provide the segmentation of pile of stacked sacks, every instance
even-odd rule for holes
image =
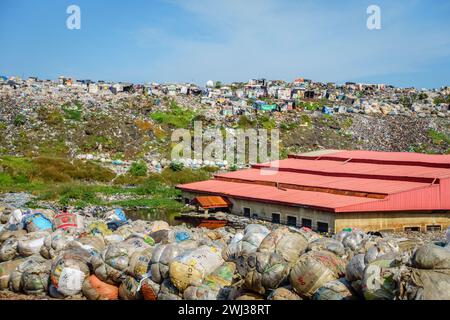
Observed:
[[[422,243],[370,235],[357,230],[342,231],[330,238],[322,236],[306,228],[298,229],[276,226],[271,230],[265,226],[252,223],[239,230],[228,227],[212,230],[169,225],[161,221],[129,221],[120,209],[109,211],[102,219],[81,216],[66,212],[57,215],[49,210],[14,210],[4,209],[0,218],[0,289],[31,295],[48,295],[55,298],[86,298],[92,300],[226,300],[230,299],[245,300],[299,300],[304,299],[325,300],[378,299],[450,299],[450,246],[446,243]]]

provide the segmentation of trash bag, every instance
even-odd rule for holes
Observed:
[[[253,301],[254,300],[264,300],[264,297],[260,295],[254,293],[248,292],[249,293],[244,293],[237,297],[235,300]]]
[[[154,232],[162,230],[170,230],[170,228],[169,224],[165,221],[153,221],[150,226],[151,233],[152,232]]]
[[[190,285],[196,285],[201,283],[204,278],[218,267],[224,263],[220,252],[216,247],[201,246],[198,248],[189,250],[176,257],[169,265],[169,275],[172,282],[181,292]]]
[[[169,277],[169,265],[175,257],[179,255],[185,251],[197,247],[195,242],[186,241],[179,244],[160,244],[156,246],[152,254],[150,271],[151,269],[152,280],[157,283],[161,283],[165,279]]]
[[[107,235],[111,235],[113,232],[109,229],[107,224],[101,221],[96,221],[89,224],[88,225],[86,229],[86,231],[88,234],[105,236]]]
[[[362,280],[362,279],[364,275],[364,271],[366,266],[365,259],[365,255],[363,254],[358,254],[352,257],[352,258],[349,262],[346,267],[346,279],[349,281],[353,281]]]
[[[69,230],[73,230],[80,229],[84,227],[84,220],[82,216],[75,214],[65,212],[63,213],[57,214],[54,218],[53,222],[55,230],[60,229],[68,231]]]
[[[340,231],[334,235],[333,236],[332,238],[342,243],[345,237],[351,233],[351,231],[347,231],[341,230],[343,231]]]
[[[167,244],[171,242],[171,237],[173,233],[173,230],[169,230],[165,229],[164,230],[160,230],[150,233],[150,236],[154,239],[155,243]]]
[[[19,255],[18,250],[18,239],[14,237],[12,237],[4,241],[0,247],[0,262],[3,262],[12,260],[18,256]]]
[[[44,245],[40,249],[40,253],[44,258],[48,259],[52,259],[57,256],[60,251],[64,249],[64,248],[69,242],[74,240],[74,237],[66,233],[62,230],[57,230],[46,237],[44,241]]]
[[[356,230],[346,235],[342,241],[342,244],[347,248],[351,249],[352,251],[356,251],[361,243],[367,235],[362,231],[358,230]]]
[[[150,272],[151,264],[151,260],[154,248],[150,247],[141,251],[136,252],[132,254],[129,261],[127,270],[127,274],[134,277],[135,279],[140,280],[148,273]]]
[[[19,238],[27,234],[27,231],[22,229],[16,230],[9,230],[5,228],[0,232],[0,243],[2,243],[8,239],[13,237],[15,238]]]
[[[251,254],[247,257],[243,256],[238,259],[246,259],[245,268],[245,274],[240,274],[245,277],[245,279],[243,287],[253,292],[261,294],[265,294],[267,290],[272,290],[278,288],[282,282],[286,280],[290,270],[288,262],[285,261],[281,255],[275,252],[257,252]]]
[[[372,262],[366,266],[361,284],[362,291],[366,300],[393,300],[396,296],[396,292],[398,289],[397,283],[394,277],[398,276],[401,264],[399,260],[381,260],[381,259]]]
[[[436,270],[408,268],[404,268],[400,277],[398,280],[400,284],[399,294],[399,298],[403,300],[450,300],[450,270],[448,269]]]
[[[249,224],[245,229],[243,238],[241,244],[241,250],[240,255],[247,255],[256,251],[264,239],[270,232],[267,228],[261,225],[253,224]]]
[[[300,296],[295,293],[291,288],[284,287],[280,287],[272,291],[269,295],[267,299],[270,300],[302,300]]]
[[[7,224],[9,220],[10,216],[12,212],[11,209],[7,208],[5,208],[2,210],[2,214],[0,214],[0,224]]]
[[[52,220],[42,213],[39,212],[26,216],[22,221],[24,224],[25,229],[29,232],[34,232],[39,231],[50,230],[50,232],[53,228],[53,225]]]
[[[236,233],[227,246],[222,251],[222,256],[225,261],[235,261],[240,253],[241,252],[242,242],[244,235],[243,233]]]
[[[158,300],[158,295],[160,291],[160,284],[157,283],[153,281],[148,277],[142,279],[140,283],[142,295],[144,300]]]
[[[80,248],[73,248],[62,251],[54,261],[53,261],[51,269],[51,282],[58,292],[66,297],[80,294],[84,280],[90,275],[90,269],[89,264],[90,256],[87,251]]]
[[[450,245],[450,227],[448,227],[446,231],[446,237],[447,243],[449,243]]]
[[[427,244],[429,245],[422,246],[417,249],[413,255],[412,260],[412,266],[419,269],[450,269],[450,251],[446,249],[436,245],[432,244]]]
[[[91,275],[85,279],[82,286],[82,294],[90,300],[118,300],[118,296],[119,288],[116,286],[108,284],[98,279],[95,275]]]
[[[125,214],[123,210],[119,208],[112,210],[107,212],[105,215],[105,220],[108,221],[127,221],[126,215]]]
[[[257,250],[259,252],[265,253],[269,253],[274,252],[278,254],[289,264],[293,263],[305,252],[308,245],[307,239],[299,233],[290,232],[288,228],[281,227],[267,235],[261,243]]]
[[[9,261],[0,263],[0,290],[4,290],[8,289],[11,274],[19,265],[25,261],[25,259],[16,259],[18,260]]]
[[[119,243],[109,244],[106,250],[102,253],[101,257],[94,257],[92,261],[96,276],[101,280],[110,284],[118,284],[124,280],[132,255],[136,252],[142,251],[151,247],[147,244],[146,244],[144,239],[137,237],[131,237],[124,241]]]
[[[177,243],[190,239],[190,234],[188,232],[182,231],[180,231],[175,233],[175,239]]]
[[[15,209],[9,216],[9,218],[8,223],[13,225],[15,224],[19,224],[21,223],[24,216],[24,213],[19,209]]]
[[[139,281],[138,281],[132,277],[126,275],[124,279],[121,283],[119,287],[119,295],[120,299],[125,300],[142,300],[143,298],[142,294],[140,290],[140,285]]]
[[[302,297],[310,298],[315,292],[318,289],[326,283],[341,278],[345,273],[345,266],[342,260],[334,254],[328,251],[310,251],[300,257],[300,258],[294,265],[291,270],[290,277],[290,282],[295,291]]]
[[[25,271],[29,270],[33,270],[42,271],[41,267],[44,263],[48,271],[50,268],[48,264],[50,261],[44,258],[39,255],[35,255],[25,259],[23,262],[18,265],[14,271],[10,274],[9,289],[14,292],[18,293],[23,291],[24,286],[23,277]],[[38,286],[43,285],[42,281],[38,281],[37,284]],[[48,277],[47,280],[48,282]]]
[[[316,291],[312,297],[312,300],[356,300],[357,298],[353,293],[349,282],[345,278],[341,278],[324,284],[323,286]]]
[[[25,235],[18,239],[18,251],[21,256],[26,257],[36,254],[39,254],[41,248],[44,244],[45,238],[50,234],[45,231],[39,231],[37,232],[29,233]]]
[[[308,251],[322,251],[324,250],[329,251],[335,254],[340,257],[342,257],[346,254],[345,249],[342,243],[339,241],[335,239],[323,237],[318,239],[317,239],[309,243],[308,247]]]
[[[28,268],[23,272],[22,277],[22,284],[21,284],[23,292],[30,295],[39,295],[44,294],[48,291],[51,262],[49,259],[32,267]]]
[[[161,284],[159,293],[158,294],[158,300],[182,300],[182,298],[180,295],[179,291],[174,285],[171,281],[170,279],[165,279]]]

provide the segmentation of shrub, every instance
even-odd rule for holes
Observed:
[[[131,166],[129,170],[129,172],[132,176],[137,177],[147,176],[147,165],[142,161],[138,161],[140,162],[134,162]]]
[[[25,124],[26,123],[26,119],[24,115],[20,114],[18,115],[14,118],[13,124],[16,126],[21,126]]]
[[[175,172],[181,171],[184,167],[183,163],[175,161],[170,163],[170,169]]]

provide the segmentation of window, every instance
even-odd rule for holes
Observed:
[[[290,226],[296,227],[297,225],[297,218],[292,216],[287,216],[287,225]]]
[[[302,221],[302,227],[306,227],[311,229],[312,227],[312,220],[310,219],[304,219],[300,220]]]
[[[190,199],[188,198],[184,198],[184,203],[187,204],[185,205],[190,204]]]
[[[427,232],[434,232],[441,231],[441,225],[427,225],[426,228]]]
[[[281,217],[279,213],[272,213],[272,223],[277,223],[279,224],[281,220]]]
[[[252,218],[257,219],[258,218],[258,214],[254,213],[253,215],[252,213]]]
[[[245,208],[244,206],[243,211],[243,215],[246,217],[250,217],[251,212],[250,208]]]
[[[328,228],[328,223],[318,222],[317,223],[317,231],[320,232],[324,232],[324,233],[329,231]]]
[[[420,227],[405,227],[404,230],[406,232],[420,232]]]

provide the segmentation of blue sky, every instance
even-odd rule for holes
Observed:
[[[450,1],[432,0],[344,0],[340,1],[320,0],[111,0],[42,0],[38,1],[20,0],[0,0],[0,74],[7,75],[32,76],[54,79],[61,75],[84,79],[141,82],[195,82],[202,85],[209,79],[225,82],[246,81],[251,78],[263,77],[290,81],[300,76],[318,81],[387,83],[398,86],[435,87],[450,85]],[[67,30],[66,25],[66,8],[73,3],[81,8],[81,30]],[[382,30],[367,30],[367,7],[372,4],[380,5]]]

